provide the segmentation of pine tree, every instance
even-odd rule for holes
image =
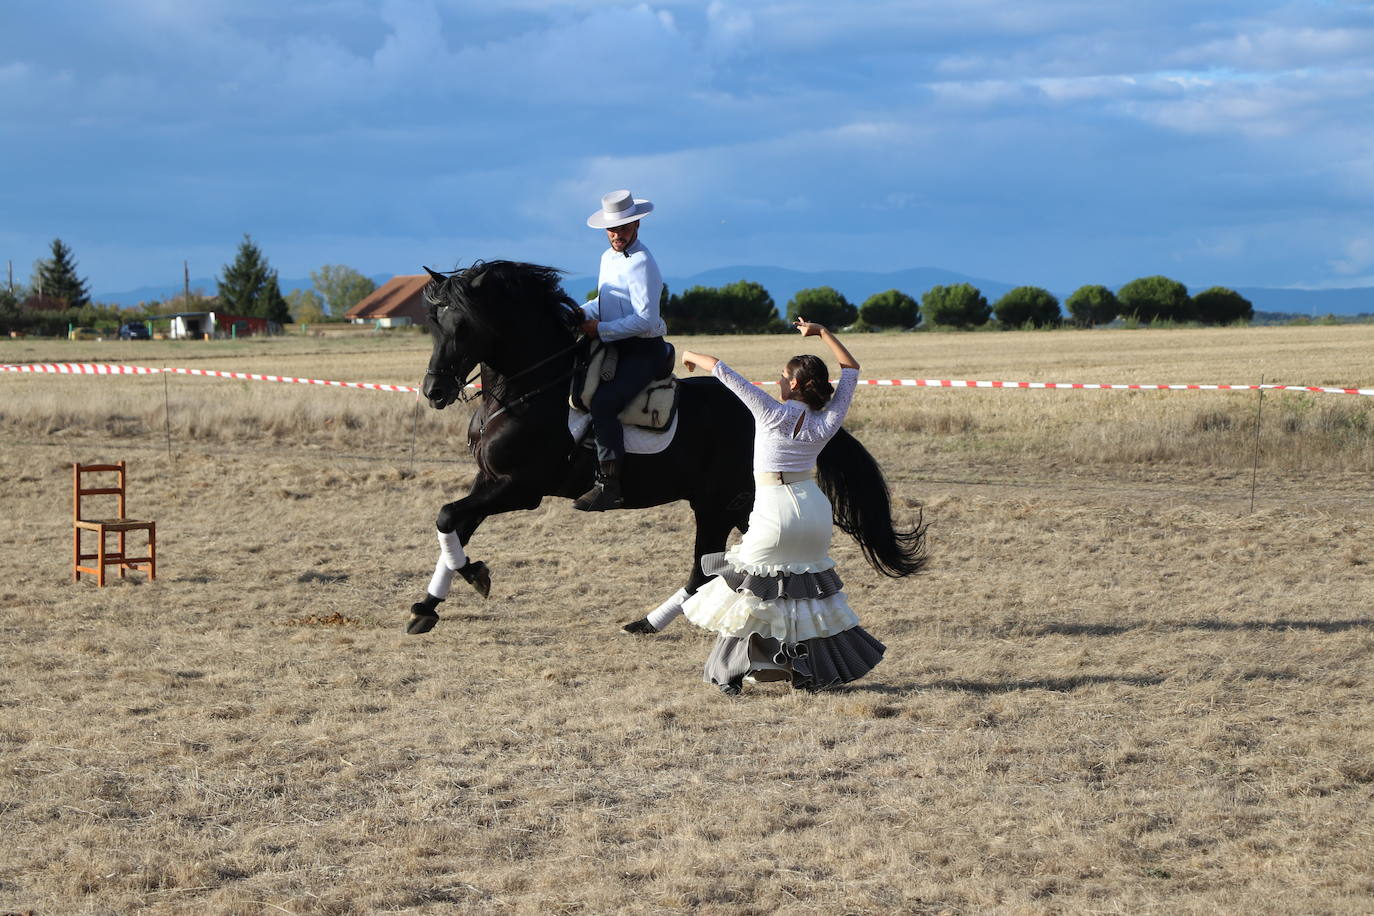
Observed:
[[[290,322],[289,307],[280,293],[277,271],[273,270],[259,248],[253,242],[250,236],[245,234],[233,263],[224,266],[222,275],[218,280],[218,297],[225,311],[234,315],[265,318],[281,323]]]
[[[78,276],[76,263],[71,250],[59,237],[51,243],[52,258],[37,262],[32,282],[35,291],[45,298],[65,301],[69,308],[82,308],[91,304],[88,281]]]

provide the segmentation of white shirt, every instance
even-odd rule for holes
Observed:
[[[666,325],[660,316],[660,300],[664,282],[651,252],[637,239],[623,254],[609,247],[601,257],[598,281],[598,296],[582,305],[585,317],[599,321],[598,334],[606,342],[636,337],[651,338],[666,336]]]
[[[857,387],[858,369],[843,368],[833,396],[821,410],[811,410],[803,401],[793,400],[779,402],[718,360],[712,373],[735,393],[755,417],[753,470],[757,472],[782,471],[806,471],[815,467],[818,454],[841,427]]]

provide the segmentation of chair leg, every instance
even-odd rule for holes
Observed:
[[[155,525],[151,525],[148,529],[149,558],[148,573],[149,581],[155,581],[156,575],[156,544]]]
[[[103,588],[105,584],[106,572],[106,533],[103,528],[98,530],[97,534],[98,538],[97,555],[97,586]]]
[[[119,567],[119,577],[122,579],[126,578],[127,564],[123,559],[127,557],[126,546],[126,532],[122,530],[118,532],[118,543],[120,560]]]
[[[73,582],[79,582],[80,578],[79,568],[80,564],[81,528],[73,526],[73,554],[72,577]]]

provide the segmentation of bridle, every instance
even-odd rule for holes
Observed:
[[[455,400],[462,404],[482,396],[490,397],[500,406],[484,417],[479,428],[479,435],[484,431],[486,424],[500,415],[526,403],[536,396],[571,378],[576,370],[575,365],[541,385],[508,402],[501,399],[495,392],[476,386],[471,394],[467,393],[469,386],[481,375],[482,365],[480,361],[470,375],[459,385],[459,376],[457,372],[430,369],[426,370],[425,376],[451,380],[458,386]],[[504,378],[507,383],[515,381],[556,360],[571,353],[583,344],[584,337],[575,334],[572,344],[558,350],[546,357]],[[566,306],[569,317],[574,313]]]

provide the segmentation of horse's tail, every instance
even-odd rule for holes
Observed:
[[[903,577],[920,571],[927,562],[925,536],[927,527],[919,511],[913,527],[902,530],[895,528],[892,521],[890,492],[879,465],[863,445],[842,427],[817,457],[818,483],[831,502],[835,524],[856,540],[870,564],[879,572],[894,578]]]

